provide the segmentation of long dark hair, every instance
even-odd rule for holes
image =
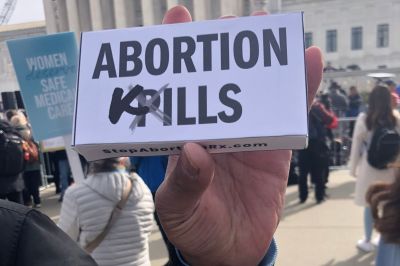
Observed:
[[[367,113],[366,124],[368,130],[373,130],[380,126],[385,127],[394,128],[396,125],[396,119],[393,113],[391,102],[391,94],[389,90],[386,86],[376,85],[369,96],[369,105]]]
[[[375,220],[375,228],[380,232],[384,239],[388,243],[395,243],[400,244],[400,171],[397,171],[396,178],[393,184],[385,183],[378,183],[371,186],[368,191],[366,195],[367,200],[370,204],[373,216]],[[382,212],[378,211],[381,207]]]

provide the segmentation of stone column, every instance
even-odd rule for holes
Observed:
[[[167,0],[167,9],[169,9],[177,5],[179,5],[179,1],[177,0]]]
[[[221,0],[221,15],[236,15],[240,14],[241,10],[241,1],[239,0]]]
[[[144,26],[150,25],[154,25],[155,23],[156,18],[155,17],[156,15],[154,11],[153,1],[151,0],[141,0],[142,7],[143,23]]]
[[[105,29],[111,29],[115,28],[115,24],[114,5],[114,1],[104,0],[100,0],[101,8],[102,24],[102,28]]]
[[[77,3],[79,20],[80,30],[83,31],[91,31],[92,29],[92,24],[90,11],[90,7],[89,0],[78,0]]]
[[[44,0],[43,5],[44,3],[44,8],[46,19],[47,34],[48,33],[53,33],[67,31],[69,30],[68,18],[66,5],[65,0]]]
[[[102,18],[101,5],[100,0],[89,0],[90,7],[90,11],[92,24],[92,29],[95,30],[99,30],[103,29]]]
[[[268,3],[268,11],[271,13],[277,13],[281,12],[282,8],[282,0],[269,0]]]
[[[142,5],[143,25],[154,25],[161,24],[162,21],[166,10],[162,10],[164,6],[159,2],[162,0],[141,0]],[[164,7],[166,8],[167,3],[165,1],[165,5]]]
[[[58,8],[54,5],[52,0],[43,0],[44,11],[46,23],[46,32],[49,34],[58,32],[58,28],[57,25],[59,22],[57,21],[56,14],[56,8]]]
[[[73,31],[76,33],[80,32],[81,31],[80,24],[78,9],[77,0],[68,0],[66,1],[67,13],[68,19],[69,31]]]
[[[128,27],[139,26],[139,24],[142,24],[141,19],[142,18],[138,18],[138,9],[141,8],[140,0],[139,1],[125,0],[114,0],[114,8],[115,24],[116,28],[123,28]],[[141,11],[140,9],[140,13],[142,13]]]
[[[193,19],[197,21],[209,19],[210,9],[210,0],[193,0],[193,5],[194,13],[191,15],[193,15]]]

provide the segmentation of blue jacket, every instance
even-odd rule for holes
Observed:
[[[152,192],[156,192],[158,188],[164,179],[168,161],[168,156],[152,156],[148,157],[130,157],[131,164],[134,165],[138,174],[143,180]]]

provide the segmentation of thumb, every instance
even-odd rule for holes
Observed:
[[[185,144],[179,157],[171,158],[169,164],[172,164],[172,171],[167,176],[165,180],[159,188],[156,194],[156,208],[161,221],[167,222],[176,218],[180,220],[188,218],[199,203],[201,197],[212,181],[215,169],[215,164],[210,154],[199,145],[192,143]],[[176,166],[173,168],[173,163]]]

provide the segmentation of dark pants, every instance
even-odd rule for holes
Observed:
[[[23,196],[22,191],[18,192],[15,192],[9,193],[5,195],[0,195],[0,199],[6,200],[4,199],[6,199],[13,202],[21,204],[25,203],[23,201]]]
[[[327,146],[322,142],[310,140],[308,148],[299,152],[299,168],[300,172],[299,179],[299,196],[301,201],[305,201],[308,196],[308,174],[311,174],[311,178],[315,185],[315,197],[317,201],[323,200],[325,195],[326,166],[328,165],[329,161],[329,155]]]
[[[169,259],[170,261],[174,261],[176,256],[176,253],[175,248],[172,243],[168,240],[168,238],[163,229],[157,214],[157,211],[155,211],[154,214],[155,219],[161,233],[167,249],[169,255]],[[155,204],[155,192],[152,192],[153,200]],[[168,263],[165,265],[169,265]]]
[[[24,201],[25,205],[27,205],[31,203],[31,196],[33,199],[33,201],[35,205],[42,203],[40,197],[39,192],[39,188],[41,184],[41,174],[40,170],[36,170],[34,171],[28,171],[24,173],[25,190],[24,191]]]

